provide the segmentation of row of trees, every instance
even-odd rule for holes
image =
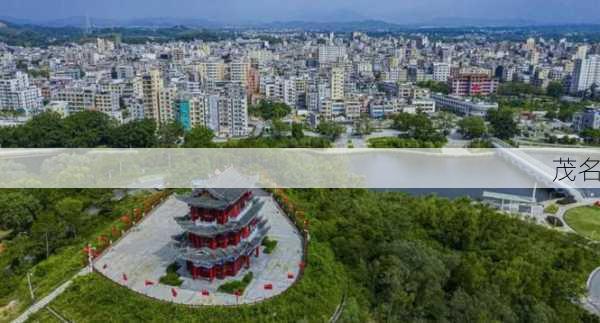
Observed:
[[[154,121],[149,119],[133,121],[122,125],[101,112],[87,111],[73,114],[65,118],[56,113],[48,112],[37,115],[23,125],[12,127],[0,127],[0,147],[7,148],[90,148],[101,147],[124,148],[172,148],[176,147],[191,148],[212,148],[216,147],[237,148],[251,147],[255,145],[259,147],[330,147],[330,141],[325,138],[305,138],[300,124],[296,124],[291,127],[292,137],[285,135],[288,129],[283,125],[277,135],[272,138],[255,138],[239,140],[231,140],[225,143],[218,144],[213,141],[215,135],[213,131],[203,126],[194,127],[191,131],[185,132],[180,123],[173,122],[162,125],[158,128]],[[281,126],[281,122],[276,120],[274,124]],[[335,135],[327,132],[331,137]]]
[[[438,129],[437,129],[431,119],[424,113],[411,114],[402,112],[398,114],[394,117],[394,122],[393,127],[398,130],[404,132],[404,134],[400,136],[407,139],[414,139],[419,141],[437,143],[446,144],[446,138],[444,134]]]
[[[168,147],[176,144],[177,139],[183,134],[183,129],[177,124],[166,125],[157,130],[155,122],[151,120],[145,120],[135,121],[120,125],[108,116],[100,112],[86,111],[73,114],[65,118],[54,112],[46,112],[35,116],[22,126],[0,128],[0,146],[6,148],[57,148],[61,147],[70,148],[82,148],[105,147],[125,148],[134,147],[146,148],[151,147]]]
[[[525,83],[521,82],[509,82],[501,84],[497,91],[499,95],[511,96],[534,95],[546,95],[555,98],[559,98],[567,93],[563,85],[560,81],[554,81],[549,83],[545,90],[532,84]]]
[[[432,92],[437,93],[449,94],[450,92],[450,86],[445,82],[441,82],[430,80],[427,81],[417,82],[417,86],[424,88],[430,89]]]
[[[248,109],[249,114],[253,116],[259,117],[265,120],[281,119],[285,117],[291,113],[291,108],[284,103],[268,101],[269,100],[262,100],[258,105],[252,106]]]
[[[514,114],[510,109],[500,109],[496,110],[490,110],[486,119],[480,117],[476,116],[471,116],[465,117],[458,122],[458,128],[459,132],[468,139],[479,139],[489,134],[504,140],[509,140],[520,133]],[[490,123],[489,124],[489,128],[486,124],[486,120]]]

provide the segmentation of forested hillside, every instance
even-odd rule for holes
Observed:
[[[361,190],[319,189],[285,190],[289,203],[308,220],[311,239],[306,276],[290,292],[256,306],[237,309],[203,308],[191,309],[152,301],[96,276],[82,278],[51,305],[70,319],[82,322],[130,322],[142,320],[199,319],[208,322],[221,322],[235,318],[251,322],[321,322],[330,316],[343,295],[347,294],[341,322],[425,322],[598,322],[598,318],[590,315],[577,304],[585,289],[585,282],[590,272],[600,264],[597,248],[581,237],[550,230],[494,211],[466,199],[450,200],[434,197],[412,197],[399,193],[386,193]],[[44,235],[33,234],[45,218],[40,216],[29,217],[24,211],[26,221],[18,221],[24,234],[12,237],[7,243],[9,250],[0,255],[5,272],[24,273],[30,265],[23,266],[22,261],[41,261],[39,265],[51,274],[54,266],[45,266]],[[74,204],[65,202],[63,195],[42,201],[43,194],[31,191],[14,200],[37,199],[44,206],[38,214],[66,214],[63,206]],[[90,216],[80,213],[85,220],[69,229],[66,217],[57,237],[80,235],[91,225]],[[16,253],[10,249],[31,239],[30,247]],[[3,289],[3,302],[7,302],[16,283]],[[80,239],[66,240],[79,249],[84,245]]]

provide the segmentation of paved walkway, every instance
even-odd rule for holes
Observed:
[[[27,321],[30,317],[32,315],[44,308],[65,291],[72,283],[75,277],[81,276],[89,274],[89,269],[90,268],[86,267],[79,272],[72,278],[67,281],[58,287],[49,294],[32,305],[24,312],[11,323],[23,323]]]
[[[587,282],[588,296],[583,300],[584,304],[584,307],[593,313],[600,314],[600,267],[592,272],[589,277]]]
[[[241,280],[247,271],[243,271],[236,277],[211,282],[203,280],[194,280],[189,277],[185,269],[179,269],[183,283],[173,294],[173,287],[158,283],[160,278],[164,275],[167,267],[175,261],[178,250],[173,247],[173,236],[184,232],[173,218],[184,215],[190,210],[186,204],[172,197],[155,210],[121,240],[116,243],[99,259],[95,261],[96,271],[121,285],[141,294],[160,300],[189,305],[232,305],[258,302],[282,293],[294,283],[299,274],[299,265],[302,259],[302,242],[300,234],[292,223],[281,213],[271,196],[257,193],[255,197],[265,203],[261,211],[266,218],[271,229],[267,235],[278,243],[272,254],[268,255],[261,251],[260,256],[251,258],[251,270],[255,277],[240,297],[218,292],[218,287],[225,282],[233,280]],[[208,291],[209,295],[204,295],[201,291]],[[270,284],[270,289],[264,287]]]

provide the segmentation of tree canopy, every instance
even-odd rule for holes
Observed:
[[[474,116],[466,117],[458,122],[459,130],[464,136],[470,139],[481,138],[487,131],[484,119],[480,117]]]
[[[487,120],[490,121],[492,134],[497,137],[504,140],[512,139],[512,138],[520,133],[518,126],[515,120],[515,117],[512,111],[508,109],[496,109],[488,111]]]
[[[195,126],[190,132],[186,133],[183,148],[207,148],[214,147],[214,143],[212,141],[214,137],[214,132],[210,129],[203,126]]]
[[[249,114],[255,116],[262,118],[264,120],[282,119],[291,113],[291,108],[287,105],[285,103],[268,101],[269,100],[262,100],[258,105],[252,106],[248,109]]]
[[[426,114],[422,113],[412,114],[403,112],[398,114],[394,118],[394,128],[398,130],[406,133],[405,137],[422,141],[439,142],[445,143],[447,138],[436,128],[430,118]]]

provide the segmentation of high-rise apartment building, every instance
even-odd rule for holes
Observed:
[[[333,67],[331,73],[331,96],[332,100],[343,100],[345,96],[344,86],[345,80],[345,72],[343,68],[339,67]]]
[[[144,115],[147,118],[156,120],[158,123],[160,120],[160,93],[163,88],[163,81],[161,76],[161,72],[157,69],[152,69],[148,74],[144,75],[142,79],[143,91]]]
[[[600,55],[591,55],[585,59],[577,59],[575,63],[570,91],[573,93],[577,93],[583,91],[585,91],[591,88],[593,84],[600,85]]]
[[[452,95],[461,96],[480,96],[478,95],[486,96],[495,93],[499,84],[497,80],[484,73],[462,73],[449,79],[450,90]]]
[[[434,81],[443,82],[447,82],[450,75],[450,64],[446,63],[442,63],[437,62],[433,63],[433,79]]]
[[[320,46],[318,50],[319,63],[324,64],[337,62],[339,60],[345,58],[347,54],[346,52],[346,48],[342,46]]]

